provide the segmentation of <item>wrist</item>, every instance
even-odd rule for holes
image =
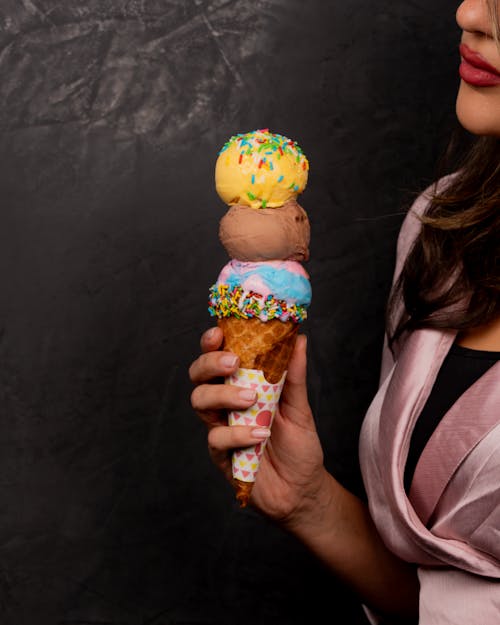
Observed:
[[[311,535],[319,536],[331,530],[332,518],[335,496],[336,487],[340,486],[323,466],[318,473],[314,484],[303,495],[297,505],[289,515],[283,521],[283,527],[289,532],[306,542]]]

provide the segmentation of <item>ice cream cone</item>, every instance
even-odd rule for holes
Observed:
[[[229,425],[249,425],[271,427],[281,394],[289,361],[296,339],[298,328],[298,323],[275,320],[263,322],[258,319],[241,319],[231,317],[217,320],[224,333],[224,349],[232,351],[240,357],[240,368],[231,376],[226,379],[226,383],[255,389],[258,397],[254,405],[247,410],[231,411],[228,416]],[[233,480],[236,491],[236,497],[242,508],[248,504],[252,488],[260,465],[260,462],[267,440],[256,445],[234,451],[232,457]]]
[[[221,270],[216,281],[210,288],[208,309],[211,316],[216,317],[224,335],[223,349],[232,351],[240,357],[240,367],[225,383],[255,389],[256,401],[248,410],[230,411],[228,417],[229,424],[271,427],[279,402],[288,367],[300,324],[307,319],[307,309],[311,301],[311,287],[308,273],[301,264],[309,258],[310,227],[306,211],[296,201],[306,187],[309,169],[308,160],[296,141],[266,128],[232,136],[220,150],[215,167],[215,184],[218,195],[229,208],[220,222],[219,237],[230,258]],[[235,450],[231,458],[236,496],[242,507],[247,506],[267,440],[250,447]]]
[[[266,380],[273,384],[279,382],[287,367],[295,342],[299,325],[294,322],[275,319],[264,322],[257,318],[243,319],[232,317],[218,319],[218,325],[223,330],[224,338],[223,349],[231,351],[239,356],[241,368],[262,370]]]

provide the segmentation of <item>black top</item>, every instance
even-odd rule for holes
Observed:
[[[441,367],[429,397],[418,419],[411,437],[409,452],[405,468],[404,480],[405,490],[409,491],[415,468],[420,455],[430,437],[442,418],[461,395],[491,367],[500,359],[500,352],[493,352],[469,349],[453,343]]]

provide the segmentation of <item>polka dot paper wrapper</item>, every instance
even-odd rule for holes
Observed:
[[[286,370],[279,383],[271,384],[266,380],[262,371],[251,369],[240,368],[232,375],[225,379],[225,383],[253,389],[257,392],[257,401],[250,409],[229,412],[228,419],[229,425],[248,425],[258,427],[271,427],[279,401],[286,376]],[[244,449],[234,450],[232,458],[232,464],[233,478],[245,482],[255,482],[261,459],[267,439],[255,445]]]

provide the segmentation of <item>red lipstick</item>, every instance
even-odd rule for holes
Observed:
[[[474,51],[464,44],[460,44],[459,48],[462,59],[459,69],[460,77],[467,83],[473,86],[482,87],[488,87],[500,85],[500,72],[486,61],[481,55]]]

